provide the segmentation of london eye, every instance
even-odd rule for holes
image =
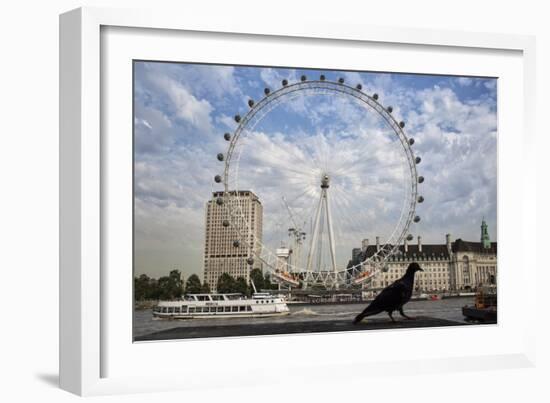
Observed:
[[[393,106],[384,106],[376,93],[368,94],[360,83],[351,86],[342,78],[330,81],[324,74],[311,79],[303,75],[293,83],[283,79],[279,88],[265,88],[259,100],[248,99],[246,113],[234,115],[235,131],[223,134],[228,146],[226,151],[217,155],[224,168],[213,179],[224,187],[223,195],[215,201],[226,209],[224,227],[231,227],[235,236],[234,245],[248,244],[250,248],[249,265],[257,258],[276,280],[287,285],[307,287],[318,285],[335,288],[365,283],[386,267],[388,260],[405,240],[412,240],[411,225],[421,220],[416,214],[417,204],[425,201],[418,188],[425,179],[416,172],[421,159],[413,153],[414,139],[406,135],[404,122],[395,118]],[[364,128],[359,125],[352,130],[336,126],[326,133],[282,133],[268,140],[260,127],[274,113],[277,120],[285,119],[285,107],[299,103],[303,115],[317,114],[306,102],[311,98],[318,98],[340,103],[331,113],[351,114],[339,118],[344,121],[367,119]],[[250,216],[236,200],[237,190],[244,186],[253,187],[261,199],[266,194],[266,227],[269,234],[277,233],[277,226],[287,233],[287,248],[291,254],[281,253],[272,235],[262,240],[249,238]],[[347,260],[348,246],[377,232],[376,250],[351,265]]]

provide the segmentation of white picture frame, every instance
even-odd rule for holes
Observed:
[[[334,374],[327,375],[326,368],[333,367],[343,374],[352,372],[357,376],[367,376],[371,373],[384,374],[526,367],[533,366],[535,327],[525,306],[529,305],[534,316],[536,295],[522,290],[524,317],[516,320],[505,312],[513,310],[508,284],[510,280],[500,269],[517,262],[521,256],[522,278],[536,278],[536,267],[533,254],[524,253],[529,245],[527,235],[535,232],[534,183],[534,159],[530,158],[534,145],[535,42],[530,36],[374,27],[333,21],[289,20],[283,25],[268,20],[258,21],[243,18],[198,18],[194,16],[147,10],[116,10],[97,8],[81,8],[61,15],[60,21],[60,384],[62,388],[80,395],[89,395],[203,388],[239,383],[244,386],[261,383],[274,384],[298,376],[319,380],[333,378]],[[120,350],[150,357],[165,354],[167,344],[175,355],[191,344],[194,350],[215,348],[210,340],[133,345],[124,329],[122,338],[111,337],[114,331],[108,287],[105,254],[109,245],[102,227],[111,218],[102,211],[109,186],[107,179],[111,173],[102,133],[109,130],[103,120],[109,111],[103,110],[102,93],[107,93],[112,82],[102,80],[106,42],[102,34],[110,28],[170,33],[167,44],[179,39],[173,33],[183,33],[251,36],[256,41],[328,41],[332,47],[367,44],[383,49],[393,46],[418,52],[434,50],[455,52],[470,51],[479,55],[509,53],[514,55],[510,77],[516,77],[521,70],[521,81],[513,92],[499,86],[499,94],[520,94],[514,105],[521,104],[521,111],[513,116],[502,116],[508,105],[499,101],[499,133],[511,133],[499,139],[499,176],[505,171],[508,179],[521,180],[520,194],[502,194],[507,187],[499,180],[499,290],[499,325],[476,333],[483,337],[511,342],[496,345],[487,355],[473,348],[468,355],[458,348],[445,355],[435,349],[429,354],[383,355],[374,352],[369,356],[361,355],[326,358],[318,362],[305,351],[306,363],[292,358],[276,379],[261,371],[262,363],[252,363],[245,381],[198,365],[192,373],[172,366],[156,367],[157,375],[120,366],[113,371],[106,362],[131,360],[129,355],[119,355]],[[269,347],[275,350],[303,347],[306,339],[320,335],[297,335],[219,340],[216,345],[242,350]],[[460,332],[461,337],[469,337],[476,330],[456,329],[427,329],[386,333],[370,336],[376,345],[394,346],[393,341],[400,333],[424,338],[447,337],[447,332]],[[322,335],[324,345],[358,342],[363,331],[345,335]],[[502,162],[510,158],[509,148],[522,151],[519,172],[507,171]],[[509,252],[502,248],[512,230],[519,246]],[[131,281],[127,281],[122,300],[128,305],[131,294]],[[115,96],[132,96],[115,90]],[[515,207],[517,216],[510,215]],[[512,127],[520,132],[512,133]]]

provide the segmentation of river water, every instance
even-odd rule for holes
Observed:
[[[154,319],[150,310],[135,310],[134,315],[134,337],[142,336],[168,329],[177,328],[208,326],[243,325],[266,323],[276,323],[281,324],[293,322],[299,322],[320,321],[349,319],[350,321],[368,305],[364,303],[338,304],[289,304],[290,314],[285,316],[278,317],[252,318],[217,318],[182,320],[172,320]],[[458,322],[466,324],[461,309],[464,305],[473,305],[473,297],[462,297],[460,298],[452,298],[434,301],[424,300],[411,301],[405,306],[404,311],[408,316],[424,316]],[[372,318],[388,318],[387,314],[383,313]],[[400,317],[398,313],[394,313],[394,318],[398,319]]]

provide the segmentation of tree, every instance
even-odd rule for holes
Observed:
[[[211,291],[209,284],[206,282],[205,281],[202,285],[201,290],[202,293],[210,293]]]
[[[255,286],[258,291],[265,288],[264,281],[264,277],[261,270],[259,268],[255,268],[251,270],[250,274],[250,278],[251,282],[253,282]]]
[[[271,283],[270,277],[268,273],[266,273],[264,278],[264,282],[263,285],[264,289],[277,289],[278,287],[278,285],[273,283]]]
[[[159,299],[160,291],[158,287],[158,280],[151,278],[145,274],[143,274],[134,278],[134,297],[135,301],[139,301],[155,299]]]
[[[220,293],[232,293],[235,288],[235,280],[232,276],[227,273],[223,273],[218,279],[217,284],[217,291]]]
[[[135,277],[134,282],[134,299],[137,301],[141,301],[147,299],[150,292],[150,285],[151,279],[145,274],[143,274],[138,277]]]
[[[171,280],[170,284],[172,296],[172,298],[181,298],[181,297],[183,293],[183,281],[181,277],[181,272],[178,270],[172,270],[169,275],[170,280]]]
[[[159,297],[161,299],[171,299],[180,298],[183,292],[183,282],[181,279],[181,273],[177,270],[172,270],[169,274],[169,276],[164,276],[158,279]]]
[[[235,280],[234,291],[235,292],[240,293],[247,296],[250,294],[250,290],[245,278],[241,276],[240,276]]]
[[[194,294],[204,292],[203,286],[201,286],[201,283],[199,277],[195,274],[191,274],[193,275],[189,276],[186,282],[185,287],[185,292],[189,294]]]

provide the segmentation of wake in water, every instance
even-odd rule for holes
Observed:
[[[294,316],[300,315],[303,316],[342,316],[349,315],[347,316],[354,314],[351,312],[335,312],[323,313],[317,312],[309,308],[304,308],[300,310],[292,313],[289,315]]]

